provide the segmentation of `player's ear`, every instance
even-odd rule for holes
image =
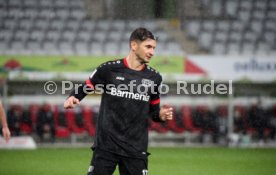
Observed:
[[[138,45],[137,41],[134,40],[133,42],[132,40],[130,44],[131,50],[136,51],[138,46]]]

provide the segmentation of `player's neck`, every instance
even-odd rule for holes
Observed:
[[[139,61],[140,60],[135,57],[137,56],[134,56],[130,54],[130,56],[129,54],[126,58],[127,63],[129,68],[134,70],[139,71],[143,70],[145,68],[145,64]]]

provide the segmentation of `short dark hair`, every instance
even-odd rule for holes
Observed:
[[[129,41],[130,42],[135,40],[144,41],[147,39],[150,39],[157,40],[154,35],[153,35],[151,31],[150,31],[145,28],[144,28],[141,27],[136,29],[131,33]]]

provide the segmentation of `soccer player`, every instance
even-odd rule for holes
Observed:
[[[148,117],[154,121],[159,122],[163,122],[167,120],[172,120],[173,116],[171,107],[167,105],[160,107],[160,99],[158,90],[162,81],[161,75],[151,67],[147,65],[153,56],[156,46],[156,39],[151,32],[144,28],[138,28],[132,32],[130,39],[130,51],[127,57],[123,59],[106,62],[101,65],[93,72],[85,83],[76,90],[72,91],[69,97],[64,103],[64,109],[72,108],[79,103],[87,94],[85,91],[102,89],[103,91],[96,132],[95,142],[91,149],[94,151],[90,166],[88,170],[88,175],[112,175],[118,164],[120,175],[147,175],[148,169],[148,154],[147,150],[148,144]]]
[[[10,130],[9,130],[7,122],[5,113],[4,109],[2,105],[2,103],[0,100],[0,119],[2,126],[2,133],[5,140],[8,141],[10,138]]]

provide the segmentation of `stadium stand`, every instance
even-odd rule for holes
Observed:
[[[1,0],[0,12],[0,17],[1,21],[0,26],[0,54],[7,55],[14,55],[18,54],[25,55],[108,55],[125,55],[129,49],[128,42],[129,36],[131,31],[138,27],[144,26],[152,30],[158,36],[160,45],[166,47],[174,49],[172,53],[171,49],[165,50],[160,48],[157,54],[164,55],[183,55],[183,51],[177,42],[170,38],[168,34],[161,28],[157,24],[154,20],[124,20],[92,19],[86,11],[83,1],[65,0],[48,1],[38,0],[19,0],[21,1],[11,0],[6,1]]]
[[[191,106],[184,105],[180,106],[174,106],[174,113],[175,117],[172,121],[165,123],[156,123],[149,120],[149,132],[163,135],[162,134],[174,133],[176,137],[180,136],[187,139],[188,143],[192,138],[199,142],[204,142],[204,135],[210,135],[213,139],[214,143],[221,139],[225,138],[227,127],[227,106],[221,105],[216,106],[213,108],[203,105]],[[98,114],[99,106],[81,106],[72,110],[64,110],[63,107],[56,105],[51,105],[50,111],[53,113],[55,126],[55,137],[58,139],[66,139],[70,141],[72,139],[72,135],[77,136],[95,136],[96,125],[95,123]],[[234,132],[238,134],[248,134],[252,136],[252,138],[256,140],[261,139],[275,138],[275,118],[275,105],[270,106],[265,108],[261,108],[262,113],[268,114],[264,121],[264,118],[255,113],[250,112],[254,106],[236,105],[234,109]],[[27,106],[15,105],[10,105],[8,112],[9,125],[11,126],[12,135],[31,135],[37,138],[36,128],[37,130],[36,120],[39,116],[38,110],[44,105],[31,104]],[[263,124],[261,126],[256,124],[256,117],[261,117]],[[174,138],[173,134],[168,137]],[[188,138],[185,137],[189,134]],[[18,126],[17,128],[12,126]]]
[[[238,0],[229,0],[225,1],[213,0],[201,0],[204,8],[209,10],[207,15],[189,19],[183,21],[183,27],[185,32],[187,32],[188,36],[196,41],[201,49],[205,50],[213,54],[240,54],[247,55],[249,54],[266,55],[275,53],[276,37],[276,30],[275,32],[276,24],[275,1],[271,0],[250,0],[246,1]]]

